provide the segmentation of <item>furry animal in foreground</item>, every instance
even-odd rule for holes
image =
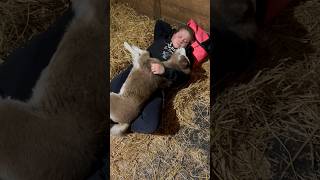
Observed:
[[[110,119],[118,124],[113,125],[113,126],[110,130],[110,135],[123,135],[130,125],[131,121],[138,116],[145,103],[156,90],[160,88],[168,87],[170,83],[164,76],[153,74],[151,71],[151,63],[163,63],[164,66],[182,71],[187,74],[189,74],[191,70],[190,67],[190,62],[187,56],[184,48],[181,48],[175,51],[175,52],[168,61],[162,62],[155,58],[151,58],[149,52],[145,50],[142,50],[135,46],[131,46],[125,42],[124,46],[131,54],[133,61],[133,67],[131,71],[126,80],[121,88],[119,94],[110,92]]]
[[[0,180],[80,180],[88,178],[96,162],[103,150],[102,145],[106,144],[107,118],[107,93],[105,73],[106,35],[106,2],[102,0],[73,0],[74,17],[49,64],[42,73],[40,78],[36,84],[31,99],[25,102],[9,99],[0,99]]]

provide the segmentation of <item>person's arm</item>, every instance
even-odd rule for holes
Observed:
[[[186,84],[189,79],[189,75],[184,73],[184,72],[174,69],[165,67],[165,70],[163,74],[164,77],[173,82],[172,85],[173,87],[177,87]]]
[[[154,34],[154,40],[156,40],[161,37],[166,38],[167,38],[172,34],[173,30],[170,24],[167,23],[161,20],[157,20],[155,25]]]
[[[179,70],[171,68],[165,67],[162,64],[158,63],[152,63],[151,66],[151,71],[155,74],[163,76],[172,82],[172,85],[175,87],[177,87],[184,84],[188,81],[189,77],[189,75]]]

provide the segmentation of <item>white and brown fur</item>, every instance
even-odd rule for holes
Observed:
[[[151,63],[162,63],[164,66],[182,71],[187,74],[189,74],[191,70],[190,67],[190,62],[187,56],[184,48],[181,48],[175,51],[175,52],[168,61],[162,62],[155,58],[151,58],[148,51],[142,50],[135,46],[131,46],[125,42],[124,45],[127,50],[131,53],[133,61],[133,67],[131,71],[123,85],[120,90],[118,94],[111,92],[110,95],[110,119],[119,124],[115,124],[110,130],[110,135],[123,135],[130,125],[130,122],[136,118],[140,112],[143,107],[145,103],[150,97],[157,89],[167,87],[171,82],[163,76],[154,74],[151,70]]]
[[[107,100],[105,70],[106,49],[104,48],[107,42],[106,35],[106,2],[102,0],[73,0],[74,10],[76,15],[69,26],[66,32],[49,64],[43,72],[34,89],[33,95],[29,101],[25,102],[8,99],[0,99],[0,180],[79,180],[86,179],[98,157],[97,156],[101,151],[101,146],[107,141],[105,137],[107,128],[106,118]],[[89,8],[78,8],[83,7],[83,2]]]

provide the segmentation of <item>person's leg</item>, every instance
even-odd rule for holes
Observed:
[[[116,93],[120,92],[120,90],[123,84],[126,80],[129,74],[130,73],[133,66],[134,65],[130,65],[130,66],[126,68],[126,69],[121,72],[111,80],[110,85],[110,92],[112,92]]]
[[[29,99],[32,93],[32,90],[42,71],[48,64],[52,56],[56,50],[59,43],[64,33],[66,28],[73,17],[73,12],[70,8],[51,26],[46,31],[35,36],[30,40],[25,43],[22,47],[18,48],[11,53],[8,57],[5,62],[0,65],[0,96],[6,97],[10,96],[12,98],[25,101],[25,100]]]
[[[146,104],[146,105],[136,120],[133,121],[131,125],[131,130],[132,132],[145,133],[153,133],[158,129],[159,125],[162,115],[163,95],[161,90],[158,90],[150,99]]]

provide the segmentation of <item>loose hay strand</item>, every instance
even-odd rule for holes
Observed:
[[[11,53],[14,48],[16,48],[24,42],[32,37],[37,34],[44,31],[66,10],[69,6],[68,0],[53,0],[45,1],[23,0],[8,0],[6,1],[1,1],[0,4],[0,58],[5,60],[7,56]]]

